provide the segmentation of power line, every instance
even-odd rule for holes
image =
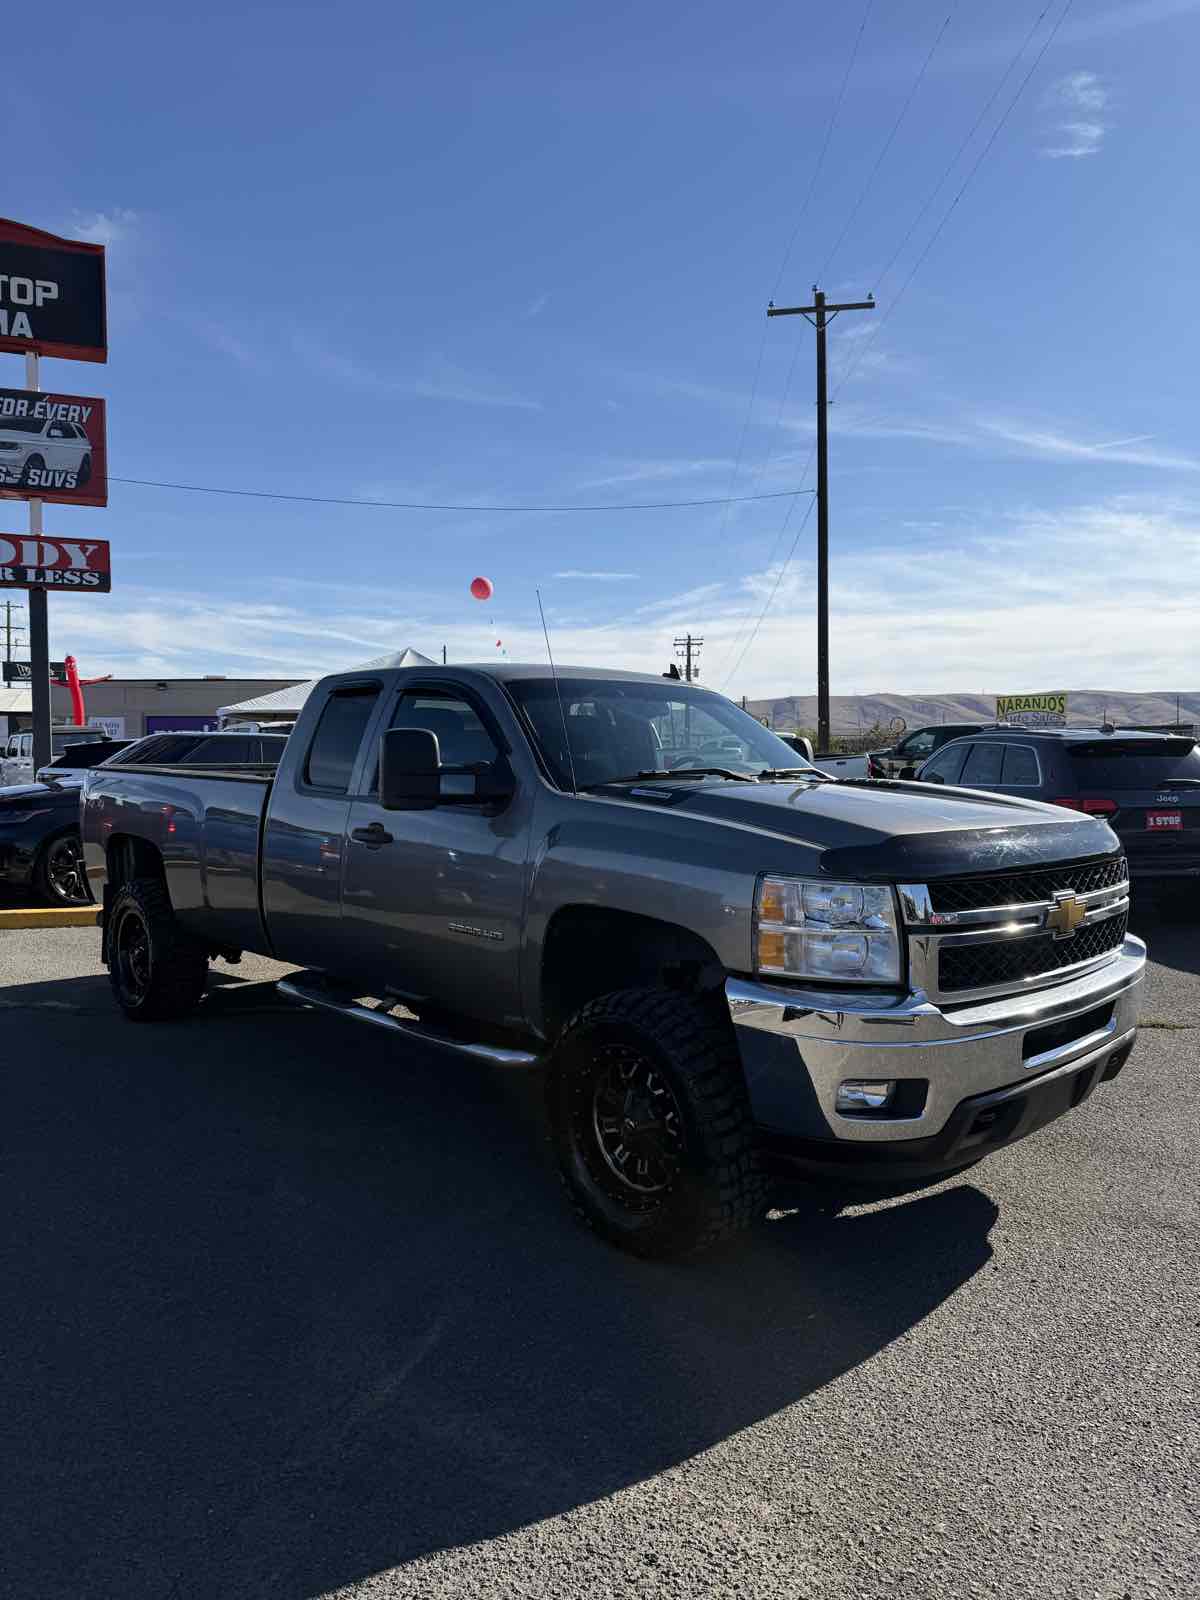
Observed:
[[[876,327],[874,334],[863,339],[854,359],[834,390],[835,399],[853,376],[869,348],[879,336],[939,238],[950,218],[984,161],[1071,10],[1074,0],[1067,0],[1063,8],[961,185]],[[1050,9],[1047,4],[1001,81],[1001,86],[1028,44],[1032,34]],[[992,104],[996,96],[995,91],[987,104]]]
[[[873,0],[867,0],[863,14],[841,82],[838,94],[799,215],[786,249],[777,278],[772,298],[778,293],[795,244],[822,171],[833,133],[845,99],[847,89],[858,55],[861,43],[873,5]]]
[[[735,496],[660,502],[618,503],[587,505],[495,505],[444,503],[396,502],[368,499],[305,495],[125,478],[110,476],[109,482],[186,492],[302,503],[423,511],[498,513],[507,512],[532,513],[616,512],[703,507],[739,502],[786,498],[815,492],[802,488]]]
[[[776,278],[772,296],[779,293],[790,258],[813,197],[845,96],[874,0],[867,1],[825,133],[794,228],[786,246]],[[748,431],[756,401],[768,334],[765,324],[758,351],[747,409],[742,425],[728,492],[724,502],[727,507],[740,499],[733,495],[733,488],[740,473]],[[799,340],[786,379],[783,394],[765,455],[754,480],[755,490],[761,481],[770,460],[789,393],[799,351]],[[728,520],[728,508],[718,531],[719,542],[723,542]],[[753,494],[745,499],[758,498]]]
[[[953,15],[953,10],[945,18],[919,70],[897,117],[878,154],[869,174],[816,281],[825,281],[835,258],[857,216],[875,178],[894,141],[924,79],[935,54],[951,22]]]
[[[929,253],[980,167],[1070,11],[1074,0],[1068,0],[960,188],[872,335],[862,340],[855,359],[834,390],[835,400],[856,371],[869,347],[879,335]],[[972,139],[1051,8],[1048,0],[1022,42],[942,176],[914,220],[877,281],[881,282],[891,270],[919,223]],[[723,689],[733,677],[753,642],[774,600],[816,501],[811,501],[774,584],[749,636],[723,681]],[[780,532],[784,532],[795,508],[794,501],[785,516]],[[813,457],[811,453],[803,475],[806,476]]]
[[[783,578],[794,555],[800,538],[813,511],[815,501],[810,499],[806,512],[797,530],[786,558],[780,567],[776,577],[775,582],[746,642],[722,684],[722,691],[734,676],[746,654],[754,642],[765,618],[773,603]]]

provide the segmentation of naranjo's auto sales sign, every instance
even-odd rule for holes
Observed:
[[[996,721],[1015,723],[1031,726],[1063,726],[1066,722],[1068,693],[1062,691],[1037,694],[998,696],[996,700]]]
[[[47,356],[101,362],[107,361],[104,246],[70,240],[0,217],[0,350],[35,353]]]
[[[46,501],[97,506],[107,505],[106,442],[105,408],[103,399],[0,388],[0,498],[38,498]]]
[[[41,535],[0,534],[0,588],[44,588],[72,592],[107,592],[111,589],[110,548],[108,541],[80,538],[66,539]]]

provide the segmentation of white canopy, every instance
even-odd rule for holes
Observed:
[[[242,719],[258,721],[283,720],[296,717],[320,679],[313,679],[240,702],[219,708],[220,719]],[[430,658],[410,647],[397,652],[386,654],[345,670],[356,671],[377,670],[435,664]]]

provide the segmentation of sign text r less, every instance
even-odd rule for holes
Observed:
[[[108,541],[99,540],[50,538],[44,535],[23,536],[7,534],[0,536],[0,587],[31,588],[44,586],[49,589],[107,591],[111,590],[110,549]]]

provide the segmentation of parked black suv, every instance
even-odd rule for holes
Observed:
[[[869,753],[867,757],[867,776],[873,778],[911,777],[919,766],[950,741],[979,732],[989,724],[941,724],[926,726],[909,731],[895,746]]]
[[[1133,880],[1153,886],[1185,885],[1188,879],[1200,890],[1200,745],[1192,737],[1148,732],[1106,732],[1077,729],[1027,730],[1011,727],[986,730],[946,745],[919,769],[919,781],[952,784],[1045,801],[1104,818],[1120,837]]]

